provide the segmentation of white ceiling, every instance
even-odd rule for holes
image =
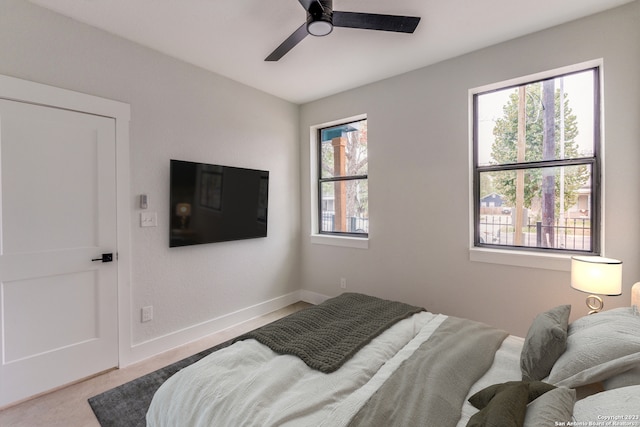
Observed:
[[[297,0],[29,0],[36,4],[177,58],[295,103],[303,103],[412,70],[504,41],[621,5],[634,0],[452,0],[334,0],[333,10],[417,16],[422,18],[414,34],[405,34],[355,29],[337,28],[328,36],[319,38],[308,36],[278,62],[264,62],[264,58],[305,21],[306,13]]]

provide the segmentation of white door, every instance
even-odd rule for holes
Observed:
[[[0,99],[0,398],[0,406],[34,395],[116,366],[118,361],[116,217],[115,119],[50,107]],[[113,262],[101,262],[102,253],[113,253]]]

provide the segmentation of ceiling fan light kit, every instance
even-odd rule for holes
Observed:
[[[316,36],[325,36],[331,33],[334,27],[339,27],[408,33],[413,33],[420,21],[419,17],[350,12],[333,11],[332,0],[298,0],[307,12],[307,21],[302,25],[268,56],[264,61],[277,61],[309,34]]]
[[[321,19],[317,21],[312,21],[307,24],[307,29],[308,33],[314,36],[325,36],[329,34],[333,30],[333,26],[331,22],[322,21]]]
[[[307,12],[307,29],[308,33],[314,36],[325,36],[332,32],[333,28],[333,13],[331,1],[319,1],[317,2],[312,2]]]

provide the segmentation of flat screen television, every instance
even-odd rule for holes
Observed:
[[[263,237],[267,236],[268,190],[270,173],[266,171],[176,160],[170,160],[170,247],[175,247]]]

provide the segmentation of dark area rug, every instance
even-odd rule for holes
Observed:
[[[89,403],[102,427],[146,427],[145,416],[155,392],[167,379],[180,370],[192,364],[213,352],[228,346],[234,342],[230,340],[186,358],[98,395],[88,399]]]

